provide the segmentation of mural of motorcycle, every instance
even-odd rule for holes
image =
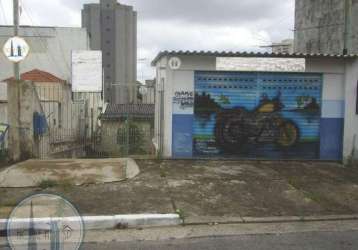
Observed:
[[[264,97],[259,106],[255,110],[250,111],[245,108],[236,108],[227,110],[223,110],[217,113],[216,121],[215,134],[217,146],[226,153],[234,153],[238,151],[249,144],[258,145],[256,144],[270,143],[274,143],[280,147],[287,148],[294,146],[299,141],[300,137],[299,129],[296,124],[292,121],[283,117],[279,112],[285,107],[280,101],[280,97],[276,97],[272,101]]]

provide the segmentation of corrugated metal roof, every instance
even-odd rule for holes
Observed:
[[[125,118],[128,116],[136,118],[150,118],[154,116],[155,109],[155,105],[151,104],[109,104],[106,109],[105,113],[101,115],[101,119],[104,120],[108,120]]]
[[[340,54],[322,54],[316,53],[312,54],[298,53],[277,53],[247,52],[217,51],[161,51],[152,62],[153,67],[162,57],[167,56],[201,56],[224,57],[260,57],[283,58],[326,58],[347,59],[351,59],[358,58],[358,54],[338,55]]]
[[[65,83],[66,81],[57,77],[52,74],[41,70],[35,69],[28,72],[21,74],[21,79],[27,81],[31,81],[39,83],[44,82],[49,83],[47,82],[61,83]],[[15,79],[14,78],[13,76],[12,78],[10,78],[3,80],[3,82],[7,82]]]

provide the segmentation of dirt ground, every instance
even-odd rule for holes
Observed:
[[[31,194],[43,192],[62,195],[74,204],[82,215],[100,215],[146,213],[172,213],[178,210],[187,218],[211,216],[216,217],[234,217],[305,216],[315,215],[358,214],[358,169],[352,168],[347,168],[335,163],[309,162],[286,162],[240,161],[172,161],[137,160],[141,173],[133,179],[127,181],[105,184],[78,186],[63,185],[45,189],[33,188],[0,188],[0,218],[6,218],[16,204]]]

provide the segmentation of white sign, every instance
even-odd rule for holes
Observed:
[[[172,70],[176,70],[180,69],[181,65],[181,61],[180,58],[176,57],[172,57],[172,59],[171,57],[169,61],[168,64],[169,62],[169,66]]]
[[[102,90],[103,75],[102,64],[102,51],[72,51],[72,88],[73,92],[101,92]]]
[[[70,202],[59,196],[48,194],[38,194],[30,197],[19,203],[13,210],[8,218],[6,227],[7,233],[7,239],[11,249],[13,250],[34,249],[55,249],[78,250],[80,247],[84,237],[84,224],[83,219],[75,207]],[[46,209],[42,208],[46,203]],[[42,247],[37,248],[37,244]]]
[[[3,51],[5,55],[11,62],[18,63],[24,60],[27,56],[29,54],[30,48],[26,41],[22,38],[18,37],[11,37],[5,44],[3,48]]]

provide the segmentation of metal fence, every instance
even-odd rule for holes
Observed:
[[[39,96],[59,96],[65,99],[53,98],[42,104],[48,126],[46,133],[42,134],[40,138],[40,158],[94,158],[140,156],[151,156],[155,155],[152,144],[154,125],[154,113],[146,116],[140,116],[131,109],[125,109],[118,113],[111,111],[112,115],[111,119],[103,119],[104,115],[108,106],[104,101],[101,93],[71,93],[70,97],[68,93],[58,93],[67,89],[56,88],[58,89],[39,89]],[[135,99],[131,100],[132,104],[123,104],[125,105],[154,104],[154,91],[144,85],[134,85],[136,90]],[[125,95],[126,90],[133,89],[133,86],[123,85],[113,85],[113,92],[125,91],[119,95]]]
[[[73,93],[70,86],[63,83],[55,84],[36,84],[35,86],[40,106],[40,112],[34,113],[34,117],[33,130],[29,133],[33,135],[33,144],[32,153],[30,157],[43,159],[60,158],[106,158],[135,156],[138,157],[154,157],[155,153],[152,142],[154,127],[154,113],[145,116],[139,115],[131,109],[123,109],[120,114],[114,113],[112,119],[103,119],[108,105],[105,101],[101,92],[96,93],[90,92]],[[138,105],[143,104],[154,105],[154,90],[150,87],[143,85],[134,85],[135,93],[135,97],[129,105]],[[6,154],[5,146],[0,143],[0,161],[2,154]],[[119,88],[123,91],[130,88],[133,89],[133,86],[124,85]],[[114,85],[113,91],[118,90],[118,85]]]

